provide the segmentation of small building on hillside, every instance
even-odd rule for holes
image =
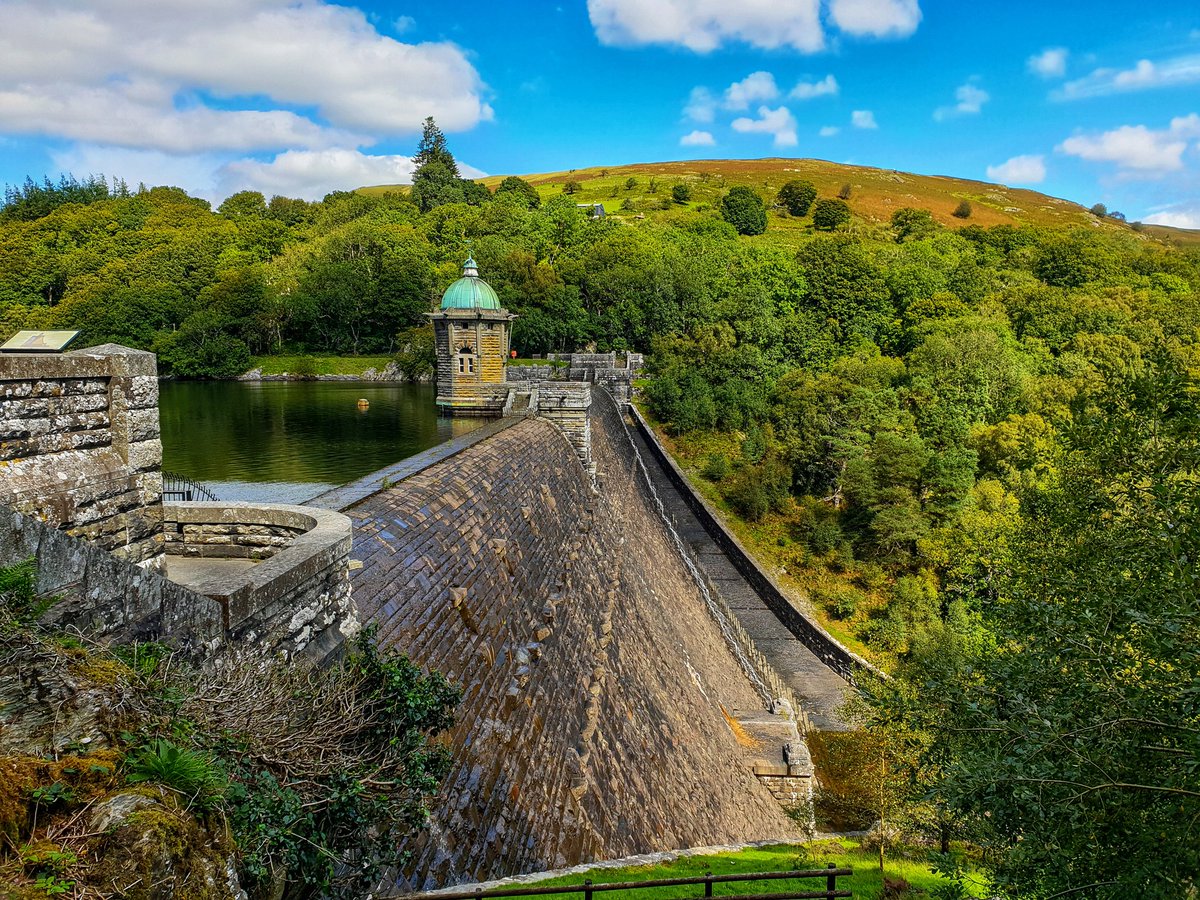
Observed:
[[[496,415],[499,411],[496,398],[507,393],[505,386],[505,365],[511,343],[511,322],[517,317],[503,308],[493,288],[480,278],[477,265],[472,257],[463,264],[463,274],[444,293],[439,310],[428,314],[434,326],[437,361],[437,407],[446,415]]]

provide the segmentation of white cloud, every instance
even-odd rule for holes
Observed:
[[[1002,164],[987,167],[986,172],[989,180],[1003,184],[1038,184],[1045,180],[1046,172],[1043,155],[1020,155],[1011,158]]]
[[[753,119],[746,117],[737,118],[731,123],[734,130],[743,133],[763,133],[772,135],[774,147],[794,147],[798,142],[796,130],[797,122],[787,106],[774,109],[762,105],[758,110],[758,119]]]
[[[232,162],[222,167],[218,175],[219,194],[226,196],[240,190],[258,190],[268,196],[275,194],[312,200],[319,199],[332,190],[348,190],[371,184],[410,184],[413,167],[411,158],[403,155],[367,155],[355,150],[333,149],[322,151],[286,151],[267,163],[249,159]]]
[[[1031,56],[1027,61],[1027,68],[1033,73],[1043,78],[1062,78],[1066,72],[1066,67],[1069,51],[1062,47],[1046,48],[1041,53]]]
[[[415,132],[426,115],[435,114],[445,130],[466,129],[492,117],[479,76],[462,49],[447,43],[405,44],[379,33],[359,10],[315,0],[207,0],[203,3],[161,0],[150,6],[140,0],[114,0],[86,5],[70,0],[8,0],[2,4],[4,27],[0,34],[0,132],[37,134],[129,148],[184,154],[210,150],[324,149],[340,145],[363,145],[390,135]]]
[[[819,134],[820,137],[825,138],[834,137],[840,133],[840,128],[836,126],[825,126],[820,129]]]
[[[788,95],[792,99],[806,100],[828,95],[837,95],[839,91],[839,86],[834,76],[830,74],[818,82],[798,82]]]
[[[679,142],[681,146],[714,146],[716,142],[713,136],[710,132],[701,130],[693,130],[693,131],[681,137]]]
[[[1164,87],[1172,87],[1200,82],[1200,55],[1186,55],[1158,62],[1142,59],[1133,68],[1122,70],[1107,68],[1097,69],[1087,76],[1067,83],[1051,96],[1058,100],[1069,100],[1101,96]]]
[[[851,116],[851,123],[853,127],[861,129],[877,129],[878,125],[875,119],[873,111],[867,110],[853,110]]]
[[[853,35],[879,37],[906,37],[915,31],[922,18],[918,0],[831,0],[829,11],[831,20],[842,30]]]
[[[1151,224],[1165,225],[1178,228],[1191,229],[1200,229],[1200,206],[1193,206],[1189,208],[1176,207],[1160,209],[1147,217],[1144,221]]]
[[[779,90],[772,74],[764,71],[759,71],[751,74],[741,81],[732,83],[724,93],[724,105],[726,109],[737,111],[749,109],[751,104],[775,100],[779,95]]]
[[[412,16],[406,15],[401,15],[394,19],[392,25],[394,31],[398,34],[403,34],[413,29],[416,25],[416,21]]]
[[[699,86],[692,89],[687,103],[684,108],[684,114],[687,118],[697,122],[712,122],[717,106],[717,100],[707,88]]]
[[[935,120],[941,121],[958,116],[980,114],[983,104],[990,99],[990,94],[973,84],[969,82],[958,87],[955,92],[956,103],[951,106],[940,107],[935,110],[933,116]]]
[[[1096,135],[1075,135],[1062,142],[1057,149],[1061,152],[1089,161],[1115,163],[1125,174],[1156,175],[1184,169],[1183,155],[1190,140],[1200,137],[1200,116],[1194,113],[1188,116],[1173,118],[1166,129],[1154,130],[1142,125],[1124,126]]]
[[[803,52],[814,52],[822,49],[825,43],[819,15],[819,0],[743,0],[735,4],[724,0],[588,0],[589,16],[598,39],[604,44],[622,46],[653,44],[680,45],[696,52],[709,52],[729,42],[741,42],[764,49],[790,47]]]

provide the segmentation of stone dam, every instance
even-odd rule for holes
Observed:
[[[153,458],[132,453],[123,437],[135,412],[141,441],[157,448],[153,357],[107,346],[0,370],[9,438],[0,438],[9,477],[0,492],[0,565],[37,556],[41,591],[67,597],[50,615],[105,640],[164,638],[203,658],[237,646],[327,664],[362,621],[377,626],[379,639],[461,686],[464,696],[448,740],[455,761],[399,884],[424,889],[660,850],[797,837],[799,828],[784,808],[805,799],[813,773],[800,734],[806,721],[837,727],[836,706],[857,662],[793,609],[681,480],[648,430],[596,377],[570,388],[582,400],[557,418],[534,414],[556,387],[535,383],[531,407],[298,507],[162,502]],[[171,574],[181,561],[238,565],[187,585]],[[89,437],[35,441],[37,434],[75,434],[80,403],[89,410]],[[137,404],[125,403],[127,371],[135,368],[148,384]],[[132,503],[128,479],[148,487]],[[106,541],[89,543],[98,520]]]

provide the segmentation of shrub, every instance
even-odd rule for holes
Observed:
[[[817,201],[813,213],[813,226],[819,230],[831,231],[850,221],[850,207],[843,200],[828,199]]]
[[[848,585],[836,585],[829,588],[815,588],[810,591],[813,601],[823,608],[834,618],[838,620],[843,620],[853,617],[866,598],[862,592]]]
[[[782,186],[777,195],[777,202],[783,205],[791,215],[801,217],[807,215],[817,196],[817,191],[813,183],[803,180],[795,179],[789,181]]]
[[[315,358],[310,355],[305,355],[297,358],[293,368],[292,376],[301,380],[314,380],[317,376],[317,364]]]
[[[844,183],[838,191],[837,197],[842,200],[846,200],[850,199],[852,192],[852,186],[848,183]]]
[[[715,482],[723,481],[730,474],[731,466],[728,457],[720,453],[713,453],[708,455],[702,471],[703,476],[709,480]]]
[[[16,625],[30,624],[36,621],[54,601],[38,599],[36,590],[37,574],[36,561],[31,558],[10,566],[0,568],[0,611]],[[0,628],[5,624],[0,621]]]
[[[971,203],[966,200],[962,200],[955,209],[952,214],[957,218],[966,219],[971,217],[973,210]]]
[[[638,184],[637,178],[631,176],[625,180],[624,186],[626,190],[632,190],[636,188]]]
[[[749,187],[740,185],[732,187],[721,202],[722,217],[733,226],[740,235],[757,235],[765,232],[767,223],[765,206],[761,198]]]
[[[691,197],[691,190],[689,185],[681,183],[673,186],[672,191],[672,197],[675,202],[680,204],[684,204],[690,201]]]
[[[724,493],[725,498],[740,516],[749,521],[758,521],[772,509],[779,510],[790,495],[791,481],[791,470],[778,460],[769,459],[760,464],[743,467],[733,479]]]
[[[1095,216],[1099,218],[1103,218],[1107,216],[1107,207],[1102,203],[1097,203],[1091,207],[1089,211]]]
[[[891,224],[895,232],[895,239],[897,243],[901,243],[908,239],[919,239],[928,235],[937,229],[930,210],[906,207],[894,211],[891,217]]]

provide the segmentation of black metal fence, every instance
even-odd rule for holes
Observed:
[[[198,482],[177,473],[163,471],[163,483],[162,498],[164,502],[219,501],[210,489]]]
[[[711,873],[701,876],[644,881],[596,884],[589,880],[580,885],[506,888],[490,890],[448,891],[405,895],[405,900],[492,900],[496,898],[535,897],[551,895],[582,894],[584,900],[593,900],[596,894],[617,891],[638,891],[644,889],[685,886],[703,886],[703,894],[696,893],[695,897],[713,898],[715,885],[721,884],[764,881],[824,881],[824,889],[793,889],[773,893],[719,894],[740,900],[828,900],[851,897],[852,891],[838,888],[837,879],[851,876],[854,872],[848,868],[837,868],[831,863],[824,869],[715,875]]]

